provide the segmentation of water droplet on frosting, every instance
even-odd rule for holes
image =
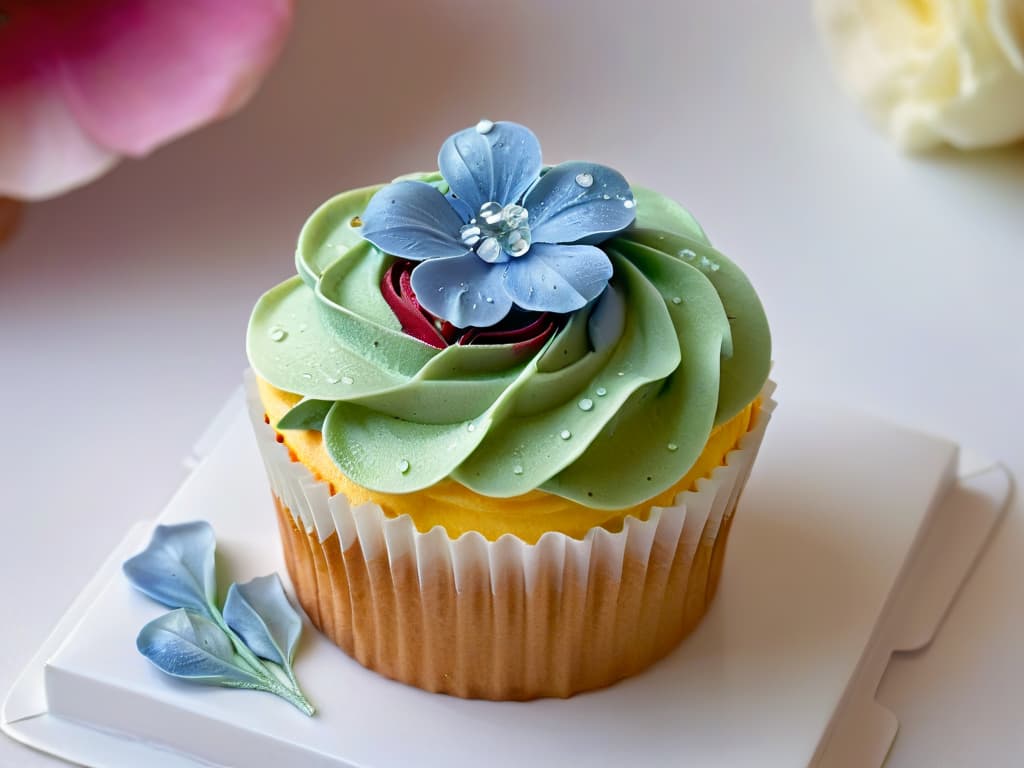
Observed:
[[[349,376],[346,375],[341,377],[341,382],[344,384],[349,385],[353,384],[353,378]]]
[[[274,326],[276,327],[271,328],[268,335],[271,340],[275,342],[281,342],[287,337],[287,333],[284,329],[279,326]]]
[[[596,390],[596,395],[599,397],[604,397],[607,393],[607,389],[604,387],[598,387]]]
[[[678,445],[674,443],[670,442],[666,446],[669,451],[673,452],[678,450]]]
[[[403,459],[398,462],[398,467],[399,471],[403,474],[407,474],[410,470],[410,463],[407,459]]]
[[[594,406],[594,401],[588,398],[582,398],[578,403],[578,407],[583,411],[587,412],[592,410]]]
[[[494,127],[493,121],[486,119],[481,119],[475,126],[476,131],[480,134],[485,135],[491,132]]]
[[[524,471],[524,468],[520,465],[515,465],[513,468],[513,473],[516,475],[522,475]]]
[[[567,429],[563,429],[559,435],[562,440],[569,440],[572,436],[571,431]]]
[[[690,249],[683,249],[678,252],[679,256],[689,261],[691,261],[696,258],[696,253]]]
[[[678,305],[682,303],[682,298],[678,296],[674,296],[671,300],[673,304]]]
[[[584,172],[581,172],[575,176],[575,181],[577,185],[584,188],[588,188],[592,186],[594,181],[592,174]]]

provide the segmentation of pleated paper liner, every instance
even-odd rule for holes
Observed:
[[[275,500],[287,567],[298,598],[313,624],[361,664],[386,676],[426,690],[470,698],[525,700],[540,697],[563,697],[606,686],[642,670],[674,648],[700,621],[716,592],[731,521],[776,403],[769,398],[775,384],[767,383],[757,421],[711,476],[698,481],[696,490],[679,493],[673,506],[651,508],[647,521],[628,516],[619,532],[593,528],[581,540],[550,531],[532,545],[508,534],[493,542],[472,531],[452,541],[441,527],[419,533],[408,514],[390,518],[372,502],[353,507],[341,493],[335,495],[302,464],[294,461],[267,424],[251,373],[246,375],[249,411]]]

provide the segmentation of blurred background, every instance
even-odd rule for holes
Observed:
[[[241,378],[248,313],[261,292],[292,274],[294,244],[300,226],[317,204],[338,191],[436,167],[436,150],[447,135],[484,117],[524,122],[540,137],[546,161],[593,160],[618,168],[630,181],[665,192],[693,211],[717,247],[744,267],[760,294],[772,325],[780,408],[797,408],[808,399],[838,401],[951,439],[1024,472],[1018,411],[1024,380],[1020,311],[1024,269],[1024,145],[970,152],[946,148],[908,156],[872,126],[838,85],[809,2],[733,0],[711,3],[522,0],[504,4],[466,0],[354,3],[307,0],[297,6],[286,47],[254,96],[238,113],[116,167],[86,187],[21,207],[19,224],[0,247],[0,398],[5,407],[0,466],[8,492],[0,555],[8,631],[0,649],[0,691],[8,688],[37,645],[132,522],[156,515],[184,476],[182,459]],[[1011,714],[1024,708],[1023,511],[1019,498],[931,650],[894,667],[903,687],[882,688],[904,722],[891,765],[963,764],[929,761],[928,756],[976,756],[982,739],[992,764],[1010,765],[1024,746]],[[50,764],[0,740],[0,765]]]

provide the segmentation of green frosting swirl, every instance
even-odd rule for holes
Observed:
[[[483,495],[511,498],[538,488],[595,508],[618,509],[639,503],[674,485],[698,459],[714,425],[730,420],[757,396],[767,378],[771,356],[769,331],[761,304],[743,272],[712,247],[694,218],[677,204],[650,190],[633,188],[638,209],[635,227],[601,245],[612,261],[615,273],[601,298],[570,316],[564,328],[535,353],[514,345],[432,347],[405,334],[379,291],[382,276],[393,260],[360,237],[358,218],[378,186],[346,192],[326,202],[309,218],[300,235],[296,256],[298,275],[271,289],[256,303],[248,328],[247,353],[256,373],[277,388],[302,395],[304,399],[279,423],[280,428],[321,428],[328,453],[347,477],[370,489],[393,493],[414,492],[449,477]],[[418,176],[433,183],[440,178],[434,174]]]

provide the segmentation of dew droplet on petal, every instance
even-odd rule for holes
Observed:
[[[593,185],[594,181],[592,174],[585,172],[581,172],[575,176],[575,180],[576,184],[583,188],[589,188]]]
[[[678,305],[682,303],[682,298],[678,296],[674,296],[671,300],[674,305]]]
[[[598,387],[596,390],[596,394],[598,397],[602,397],[606,396],[608,390],[604,387]]]
[[[578,407],[583,411],[588,412],[592,410],[594,406],[594,402],[589,398],[582,398],[578,403]]]
[[[516,475],[522,475],[524,471],[524,468],[520,465],[515,465],[513,468],[513,473]]]
[[[401,474],[407,474],[410,470],[411,466],[409,460],[403,459],[398,462],[398,468]]]
[[[635,201],[630,199],[627,199],[623,201],[624,208],[631,209],[635,207]]]
[[[696,254],[693,250],[689,249],[683,249],[678,252],[678,254],[680,257],[690,261],[694,260],[696,258]]]
[[[275,326],[269,330],[269,338],[275,342],[282,342],[287,336],[287,332],[279,326]]]
[[[670,452],[674,452],[678,450],[678,445],[674,443],[670,442],[669,442],[666,447]]]
[[[475,126],[476,131],[480,134],[485,135],[491,132],[494,127],[493,121],[486,119],[481,119]]]
[[[502,252],[502,248],[500,243],[496,237],[487,237],[478,245],[476,253],[481,259],[489,263],[495,263],[500,259]]]
[[[569,440],[572,436],[571,431],[567,429],[563,429],[559,434],[560,438],[563,440]]]
[[[469,423],[467,426],[467,431],[470,432],[474,432],[477,426],[473,423]]]
[[[502,222],[504,214],[504,209],[502,205],[495,201],[489,201],[482,204],[479,210],[479,218],[490,227],[498,227]]]
[[[341,382],[344,384],[349,385],[353,384],[353,378],[349,376],[346,375],[341,377]]]

